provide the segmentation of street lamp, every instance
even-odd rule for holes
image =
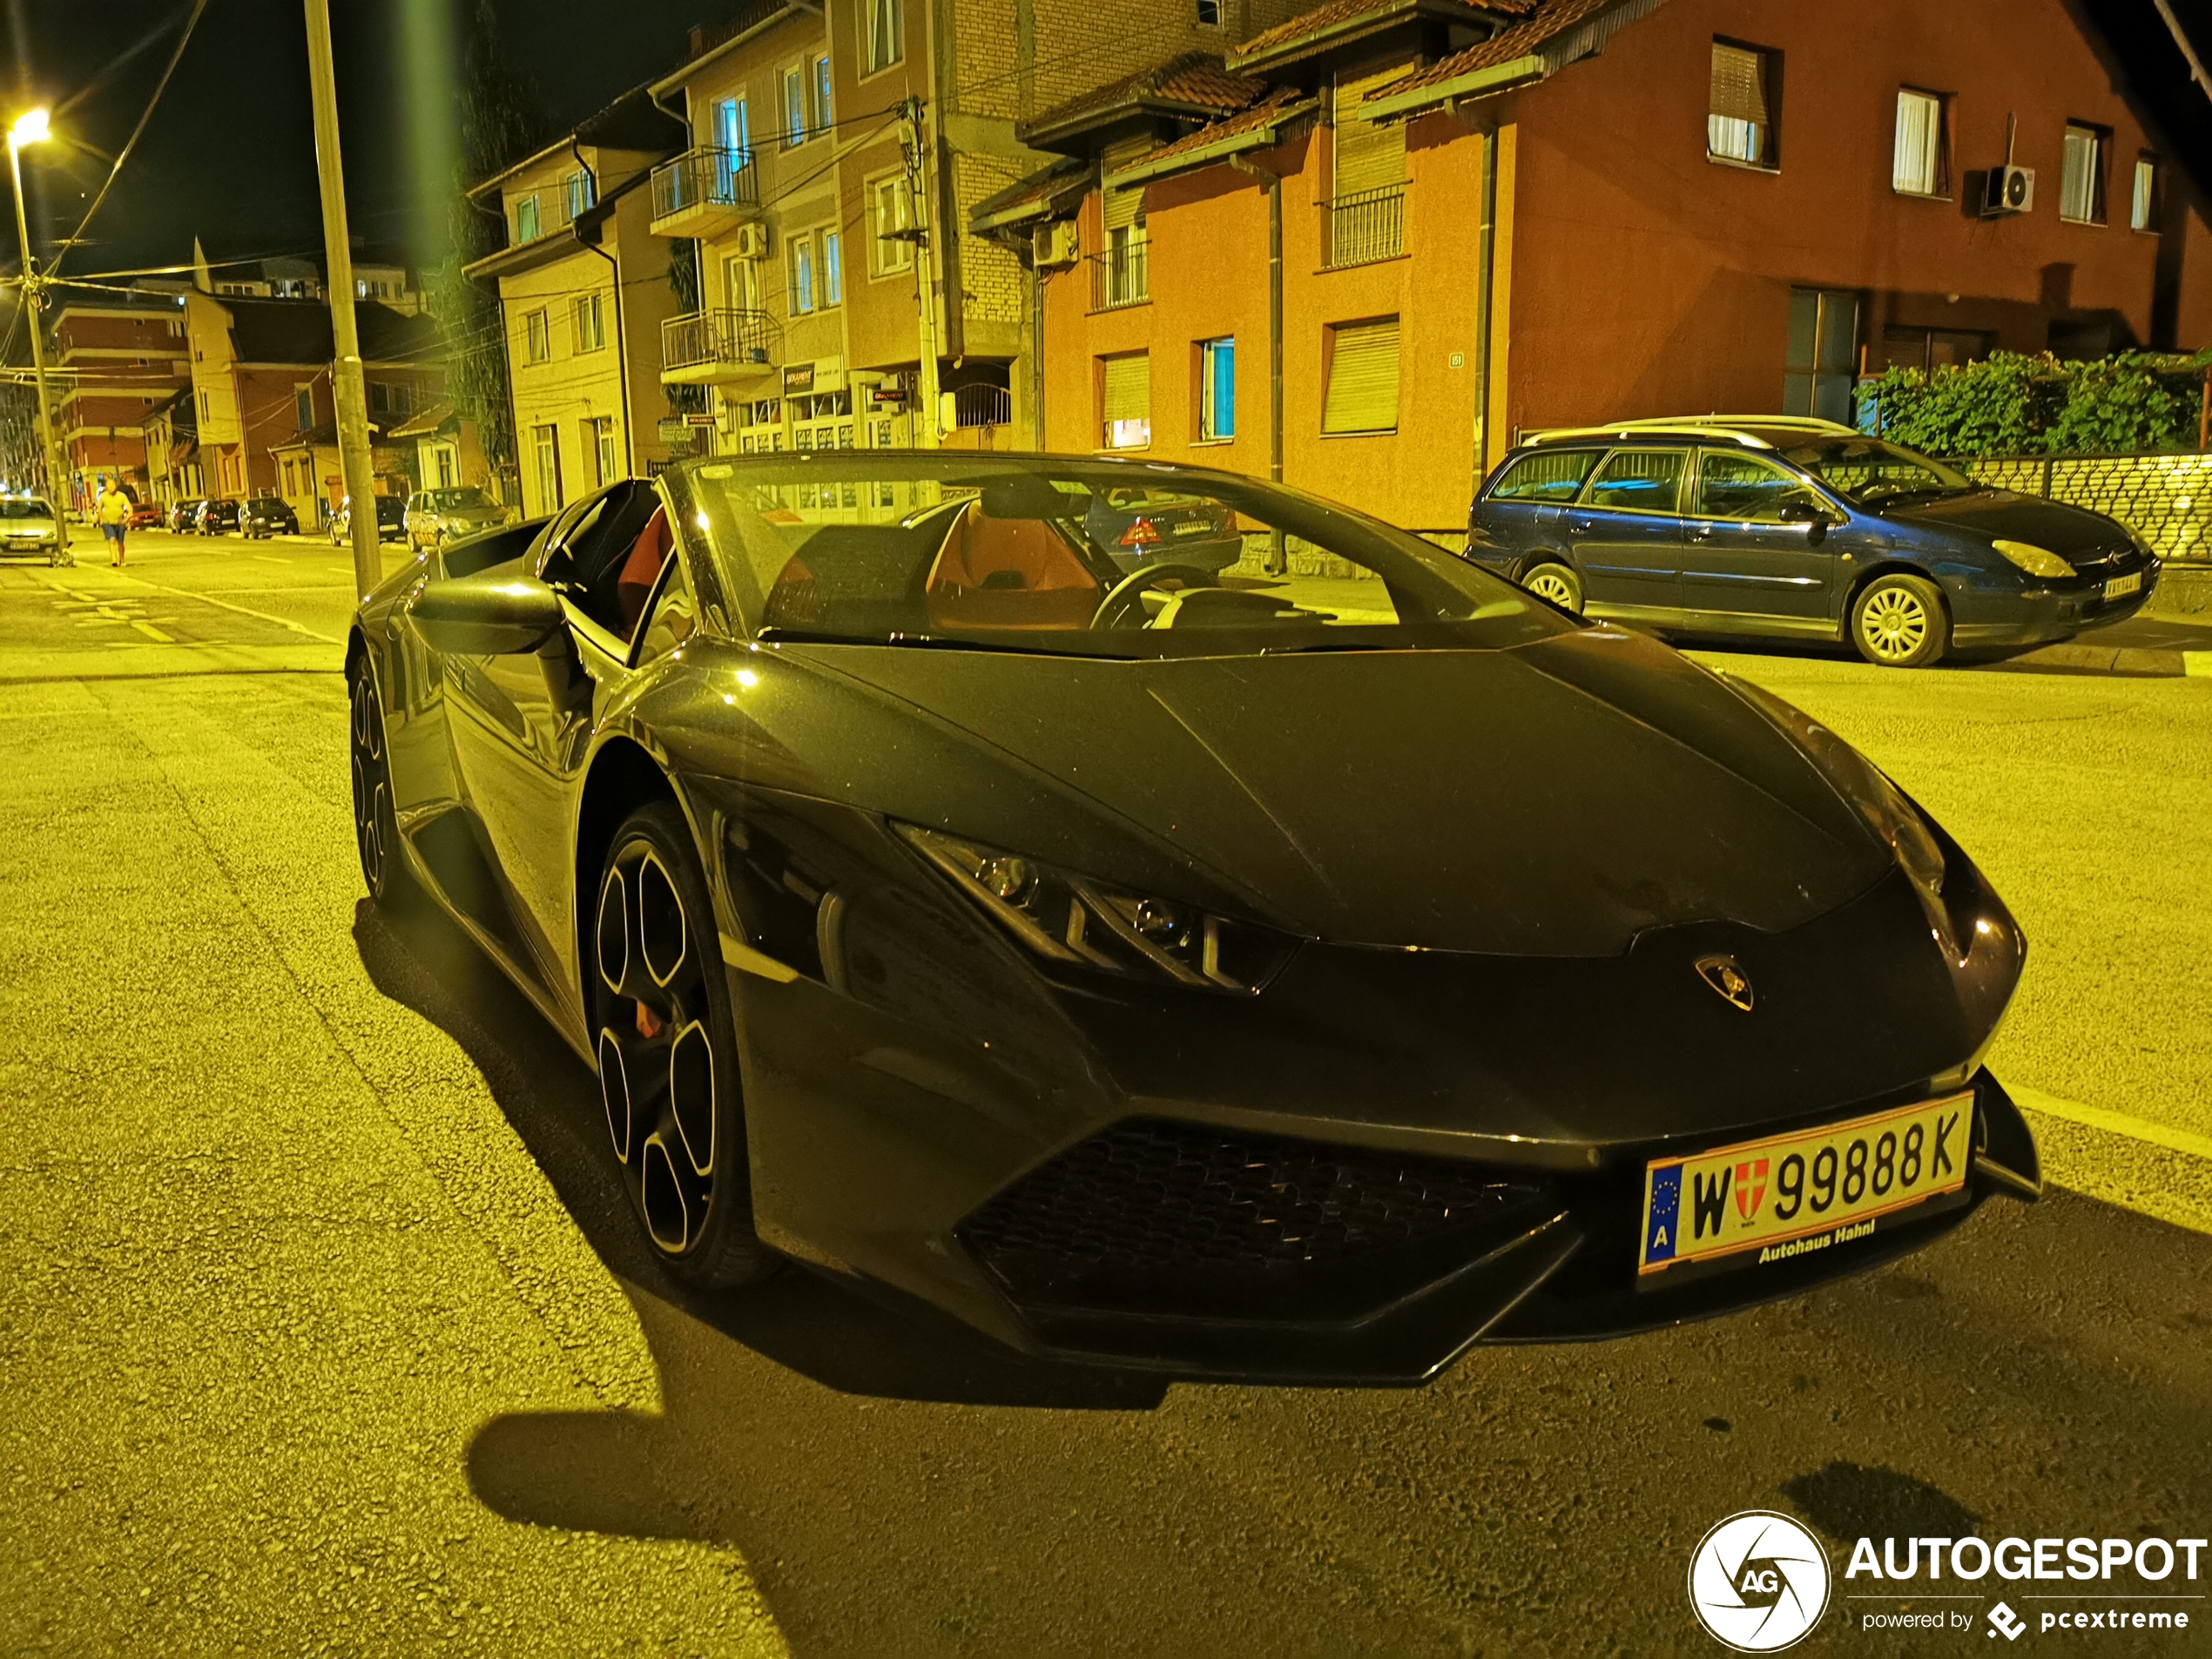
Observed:
[[[21,266],[21,299],[29,321],[40,435],[45,461],[50,502],[55,513],[62,556],[67,559],[67,503],[62,499],[64,476],[55,440],[48,395],[44,345],[39,316],[43,283],[36,270],[27,224],[20,157],[22,148],[50,138],[50,113],[42,107],[22,113],[10,129],[8,145]]]

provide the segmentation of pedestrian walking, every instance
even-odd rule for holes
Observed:
[[[125,536],[132,504],[116,478],[105,480],[97,504],[97,515],[104,535],[111,545],[111,566],[120,569],[125,562]]]

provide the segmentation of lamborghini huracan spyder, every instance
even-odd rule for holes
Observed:
[[[601,1079],[610,1154],[659,1259],[693,1287],[738,1284],[786,1259],[927,1301],[1028,1352],[1210,1376],[1351,1381],[1426,1379],[1474,1342],[1602,1337],[1770,1300],[1922,1246],[1994,1194],[2037,1195],[2038,1158],[2024,1118],[1980,1062],[2020,977],[2026,941],[1996,894],[1945,831],[1851,747],[1797,710],[1620,627],[1581,620],[1426,542],[1307,495],[1221,472],[1092,458],[832,450],[694,461],[597,491],[546,521],[427,551],[362,604],[347,650],[360,857],[376,900],[426,890],[513,978]],[[1242,557],[1183,561],[1164,536],[1136,566],[1096,530],[1150,497],[1241,540]]]

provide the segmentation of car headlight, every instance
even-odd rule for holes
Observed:
[[[1993,543],[1993,550],[2028,575],[2048,579],[2068,578],[2076,574],[2072,565],[2055,553],[2032,544],[1998,538]]]
[[[1890,849],[1919,897],[1939,943],[1955,961],[1962,958],[1957,930],[1942,895],[1947,867],[1941,846],[1918,810],[1884,774],[1848,743],[1797,708],[1748,682],[1730,676],[1730,684],[1765,713],[1808,754],[1824,775]]]
[[[912,825],[894,822],[894,830],[1033,953],[1052,963],[1228,993],[1255,995],[1275,974],[1294,948],[1294,941],[1268,929],[1214,915],[1178,901],[1136,894],[1023,855]]]

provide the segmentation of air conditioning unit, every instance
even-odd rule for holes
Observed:
[[[1987,173],[1984,202],[1980,210],[1984,217],[2029,212],[2033,208],[2035,171],[2007,163],[1990,168]]]
[[[769,248],[769,232],[766,225],[756,222],[741,224],[737,229],[734,245],[735,257],[750,260],[759,260],[767,258]]]
[[[1073,221],[1055,221],[1035,227],[1032,233],[1033,262],[1039,269],[1073,265],[1079,257],[1078,228]]]

